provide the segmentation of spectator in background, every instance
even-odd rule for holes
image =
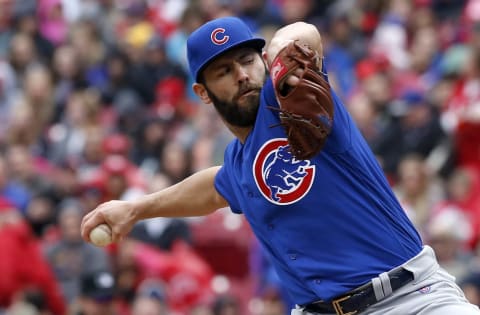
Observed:
[[[444,209],[432,217],[425,230],[425,236],[426,242],[434,248],[439,264],[455,277],[460,280],[464,278],[468,273],[474,269],[473,262],[474,264],[472,253],[468,250],[467,241],[471,238],[472,228],[470,223],[464,213],[453,207]]]
[[[55,207],[55,199],[51,190],[39,191],[41,190],[35,192],[30,201],[24,214],[25,219],[29,225],[33,232],[34,236],[38,238],[41,242],[48,240],[48,235],[52,228],[54,228],[57,220],[57,213]]]
[[[56,49],[52,59],[52,70],[54,77],[54,82],[55,86],[54,91],[55,115],[54,121],[58,122],[63,116],[68,99],[71,94],[80,89],[85,89],[88,87],[84,78],[83,75],[79,57],[75,49],[69,43],[61,46]]]
[[[11,306],[8,308],[7,313],[9,315],[54,315],[51,310],[49,310],[47,303],[47,298],[44,293],[40,290],[36,288],[26,288],[22,293],[17,295],[14,300]]]
[[[390,72],[390,63],[384,58],[375,59],[368,57],[359,61],[356,65],[355,71],[358,83],[347,105],[349,110],[360,123],[359,127],[370,146],[377,157],[388,176],[393,176],[396,169],[392,160],[396,158],[395,153],[389,152],[393,149],[388,142],[394,130],[394,117],[392,112],[390,106],[394,99],[392,88],[392,80]]]
[[[50,41],[56,45],[60,45],[65,41],[67,36],[68,26],[67,22],[64,17],[62,4],[62,0],[38,0],[38,18],[40,29],[41,34],[47,38]]]
[[[439,44],[438,33],[433,26],[429,26],[416,29],[414,29],[414,34],[408,49],[408,55],[409,65],[407,69],[395,72],[394,81],[394,93],[399,96],[406,91],[411,90],[418,90],[422,93],[429,91],[438,81],[441,74],[441,70],[440,66],[442,58],[442,53],[439,48]]]
[[[478,87],[480,76],[480,49],[475,50],[471,49],[463,66],[463,70],[459,79],[455,81],[451,94],[441,113],[443,125],[446,131],[453,135],[455,146],[455,151],[457,158],[457,163],[464,166],[471,166],[480,170],[480,140],[479,136],[480,132],[480,88]]]
[[[123,200],[131,200],[144,193],[143,180],[141,183],[137,180],[142,180],[138,172],[138,168],[134,165],[124,156],[117,154],[111,154],[105,158],[99,171],[99,179],[103,184],[104,200],[114,199]]]
[[[13,10],[14,6],[12,1],[2,1],[0,4],[0,57],[4,58],[7,55],[9,43],[11,38],[11,33],[10,33],[12,26],[11,24],[13,15]]]
[[[459,284],[463,291],[464,291],[467,298],[471,303],[480,306],[480,274],[478,270],[475,271],[470,273],[465,277],[466,278],[461,279]]]
[[[169,178],[171,182],[175,183],[187,177],[191,173],[190,166],[190,151],[179,143],[173,142],[173,141],[166,144],[159,159],[159,167],[158,171],[162,172],[164,174]]]
[[[385,12],[382,12],[378,25],[375,29],[371,40],[369,48],[373,57],[386,57],[389,63],[397,70],[401,69],[405,69],[409,66],[409,61],[407,49],[408,40],[407,33],[407,29],[408,17],[410,16],[413,9],[413,4],[411,1],[393,0],[386,3]]]
[[[446,209],[455,209],[464,214],[470,224],[471,232],[467,241],[468,247],[472,250],[477,248],[480,234],[480,179],[479,175],[475,169],[463,167],[457,167],[447,179],[445,186],[446,188],[446,198],[440,202],[436,204],[432,210],[433,214],[440,213]]]
[[[107,53],[111,47],[107,47],[107,42],[102,39],[96,24],[85,20],[81,20],[71,25],[69,37],[69,43],[78,55],[78,62],[82,67],[84,79],[90,87],[100,90],[103,93],[111,80],[108,68],[105,62],[109,61],[109,57]],[[107,105],[111,104],[111,99],[109,100],[104,100]]]
[[[169,121],[166,120],[159,117],[146,117],[137,133],[136,139],[137,145],[132,148],[133,161],[144,171],[146,175],[155,173],[158,168],[158,157],[162,155],[163,148],[168,140],[168,133]]]
[[[117,95],[124,90],[131,91],[137,95],[131,88],[131,79],[129,71],[130,65],[129,60],[123,51],[114,48],[105,55],[105,62],[100,69],[91,69],[92,72],[98,72],[98,78],[93,77],[92,80],[98,81],[100,82],[94,84],[101,90],[102,96],[102,100],[105,104],[112,105]],[[103,77],[103,72],[105,73],[104,77]],[[89,84],[92,85],[93,81]],[[92,73],[92,76],[96,74]]]
[[[66,305],[59,287],[54,275],[41,251],[40,244],[31,231],[28,225],[13,204],[4,198],[0,198],[0,247],[4,253],[0,262],[0,271],[2,275],[0,278],[0,308],[5,308],[9,307],[18,295],[31,290],[44,294],[47,307],[53,314],[62,315],[66,313]]]
[[[205,18],[197,4],[192,3],[184,10],[179,22],[177,29],[167,38],[165,40],[165,51],[168,59],[180,65],[185,73],[188,73],[188,65],[186,53],[186,41],[191,32],[200,26],[205,20]],[[188,88],[186,92],[190,99],[198,100],[198,99],[194,93]],[[194,82],[192,78],[189,75],[186,82],[186,86],[191,86]]]
[[[270,1],[264,0],[248,0],[242,1],[238,4],[238,17],[242,19],[249,27],[253,32],[258,33],[265,27],[269,26],[273,26],[277,28],[283,23],[282,19],[280,15],[280,11],[275,7],[271,5]]]
[[[80,295],[78,296],[73,308],[72,315],[121,315],[115,302],[115,280],[112,274],[107,271],[97,271],[95,272],[82,275],[80,285]]]
[[[39,64],[36,49],[33,42],[32,38],[25,34],[19,33],[15,33],[12,37],[9,48],[8,55],[8,60],[15,72],[15,74],[19,81],[22,82],[24,78],[25,73],[28,68]]]
[[[200,106],[197,111],[195,118],[192,122],[193,126],[193,131],[195,134],[191,144],[192,164],[193,170],[197,170],[202,169],[202,166],[213,165],[219,164],[223,162],[223,151],[228,142],[232,139],[231,134],[227,133],[225,127],[219,120],[215,118],[215,111],[212,107]]]
[[[241,308],[238,301],[232,296],[226,295],[222,295],[224,296],[218,296],[213,303],[212,307],[213,313],[213,315],[238,315],[242,314],[241,309]]]
[[[33,41],[34,46],[39,58],[43,63],[48,64],[52,55],[54,52],[55,48],[52,42],[43,35],[40,30],[40,22],[37,18],[36,5],[35,1],[28,0],[26,1],[21,1],[17,2],[14,12],[13,19],[13,32],[20,34],[24,34],[31,38]]]
[[[198,3],[200,8],[199,9],[200,14],[204,17],[205,21],[219,17],[224,16],[234,15],[236,10],[235,6],[227,0],[228,1],[222,0],[199,0]]]
[[[256,294],[262,303],[261,311],[267,313],[269,308],[278,309],[282,306],[287,310],[293,308],[294,304],[285,287],[283,287],[276,271],[275,271],[270,259],[263,250],[260,243],[254,240],[250,250],[250,269],[256,282],[255,287]]]
[[[74,163],[78,169],[78,180],[82,185],[92,180],[100,168],[103,161],[107,153],[104,144],[106,139],[109,139],[105,135],[106,131],[99,125],[95,127],[87,129],[85,135],[85,143],[82,152],[78,156],[72,157]]]
[[[165,49],[168,59],[182,66],[184,73],[188,72],[188,66],[186,50],[187,36],[205,22],[205,16],[197,4],[191,3],[183,12],[178,23],[178,27],[169,37],[165,39]],[[189,77],[189,84],[194,82]],[[191,84],[187,85],[191,87]]]
[[[17,95],[18,91],[18,84],[16,76],[12,67],[9,63],[4,60],[0,59],[0,143],[4,142],[5,140],[8,125],[11,118],[11,114],[13,110],[13,103],[14,99]]]
[[[381,125],[379,117],[380,115],[376,110],[372,101],[363,91],[362,92],[358,92],[351,96],[348,105],[348,109],[356,123],[363,136],[369,143],[379,136],[381,129]]]
[[[82,275],[86,274],[90,274],[100,270],[112,270],[112,265],[110,259],[107,253],[104,249],[93,246],[82,241],[79,227],[84,211],[83,207],[76,199],[68,199],[63,201],[58,207],[58,239],[47,246],[45,250],[45,254],[55,274],[56,278],[60,284],[67,304],[71,304],[80,293]]]
[[[115,294],[118,304],[123,311],[130,312],[136,293],[139,283],[145,279],[145,270],[139,267],[138,263],[136,260],[139,247],[136,242],[129,238],[127,238],[118,246],[114,248],[114,254],[113,259],[115,283]],[[156,262],[153,258],[152,262]]]
[[[142,98],[144,104],[152,104],[155,100],[155,92],[157,85],[161,83],[164,80],[172,78],[179,78],[184,85],[187,79],[187,75],[183,68],[178,64],[167,58],[165,43],[165,39],[164,39],[158,35],[150,35],[148,40],[141,48],[142,60],[133,63],[133,66],[131,70],[132,78],[132,85]]]
[[[213,312],[210,306],[203,304],[199,304],[201,305],[195,305],[192,307],[188,313],[188,315],[213,315]]]
[[[285,303],[284,299],[278,288],[273,287],[271,288],[267,288],[260,296],[262,304],[261,309],[259,315],[281,315],[286,314],[289,308]]]
[[[437,148],[444,145],[445,139],[445,133],[441,127],[438,114],[421,92],[417,90],[406,91],[399,100],[389,106],[390,120],[383,133],[371,144],[374,152],[381,158],[385,172],[390,173],[395,173],[401,158],[405,155],[414,153],[419,154],[422,158],[426,158]]]
[[[98,114],[101,106],[100,102],[99,95],[92,90],[79,90],[69,94],[67,101],[65,105],[65,110],[60,118],[60,122],[53,125],[49,131],[48,143],[49,147],[48,154],[49,159],[55,163],[62,163],[68,161],[75,161],[75,158],[81,155],[85,145],[88,132],[91,129],[98,129],[97,127],[100,122],[98,118]]]
[[[446,209],[455,208],[466,214],[473,230],[466,252],[477,254],[480,226],[478,182],[480,133],[478,129],[480,24],[477,8],[478,0],[310,1],[253,0],[235,1],[213,0],[118,1],[106,0],[0,0],[0,196],[8,198],[41,238],[42,246],[50,246],[52,241],[65,242],[64,236],[57,233],[60,228],[59,205],[73,196],[78,198],[85,209],[93,209],[103,200],[107,185],[104,163],[113,153],[122,155],[136,171],[112,180],[125,186],[120,198],[130,198],[149,184],[153,186],[170,181],[167,176],[183,177],[195,170],[222,163],[224,147],[232,138],[210,108],[202,105],[190,88],[194,80],[186,74],[187,67],[185,45],[187,36],[207,19],[232,14],[240,16],[267,40],[279,26],[287,21],[306,19],[322,30],[331,84],[336,86],[366,139],[373,149],[409,213],[424,233],[430,225],[430,219]],[[139,226],[142,241],[168,249],[177,236],[195,244],[195,235],[189,233],[189,221],[181,221],[170,236],[171,220],[161,222],[151,221]],[[22,308],[36,312],[43,307],[41,293],[34,291],[19,295],[9,312],[17,312]],[[128,138],[131,145],[115,152],[103,146],[119,134]],[[410,104],[405,96],[412,90],[418,92],[426,104]],[[119,278],[128,279],[134,272],[126,269]],[[440,190],[447,190],[448,197],[439,202]],[[195,311],[211,313],[210,304]],[[278,306],[273,294],[265,302]],[[417,162],[411,160],[410,153],[422,155]],[[424,175],[424,166],[428,167],[429,173]]]
[[[58,203],[59,202],[66,198],[74,197],[79,192],[81,184],[78,179],[79,178],[78,171],[74,164],[70,161],[60,163],[56,164],[49,172],[48,175],[52,183],[53,189],[53,193]]]
[[[403,157],[399,164],[397,173],[398,175],[397,180],[393,187],[394,192],[405,210],[406,210],[409,217],[422,234],[424,233],[427,223],[431,219],[434,206],[444,199],[444,191],[439,179],[434,176],[428,168],[423,158],[417,154],[411,154]]]
[[[115,130],[128,136],[133,136],[138,133],[138,131],[141,127],[140,125],[144,118],[148,114],[146,106],[144,107],[138,94],[133,90],[128,88],[126,89],[119,90],[112,101],[112,109],[116,115],[115,126]]]
[[[25,186],[17,182],[10,177],[10,173],[8,165],[6,159],[3,155],[0,155],[0,197],[5,199],[12,203],[14,207],[23,213],[25,212],[29,203],[31,199],[31,195],[28,190]]]
[[[20,95],[11,101],[12,106],[4,137],[4,143],[7,145],[18,144],[27,146],[32,150],[39,153],[42,141],[39,136],[37,130],[31,127],[36,125],[33,109],[29,102],[23,95]]]
[[[43,65],[33,67],[29,67],[25,72],[23,86],[24,96],[26,100],[26,105],[30,107],[31,112],[34,118],[29,126],[33,131],[37,143],[36,151],[44,156],[46,155],[44,144],[46,131],[54,119],[54,100],[52,76],[49,68]]]
[[[315,21],[312,21],[314,14],[317,1],[311,0],[302,0],[298,1],[294,0],[284,0],[280,7],[280,15],[283,25],[286,25],[295,22],[301,21],[312,22],[312,23]]]
[[[355,69],[355,64],[360,60],[364,58],[366,54],[366,41],[362,33],[354,27],[353,23],[352,10],[351,5],[346,6],[344,1],[339,1],[329,7],[326,18],[324,37],[326,52],[325,56],[328,61],[328,67],[330,71],[329,78],[341,97],[348,97],[353,93],[356,84]]]
[[[167,303],[163,285],[159,282],[151,279],[145,279],[139,286],[135,295],[135,297],[132,303],[131,315],[166,315],[170,314]]]
[[[140,294],[142,295],[137,295],[132,303],[132,308],[131,315],[167,315],[168,313],[164,304],[164,301],[160,298],[155,297],[157,296],[152,296],[146,295]]]
[[[7,148],[5,156],[11,179],[16,181],[25,187],[31,195],[51,189],[52,184],[49,179],[44,176],[49,171],[50,167],[47,161],[41,158],[33,156],[28,147],[21,144],[12,144]]]

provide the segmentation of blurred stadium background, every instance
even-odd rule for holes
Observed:
[[[156,219],[140,222],[124,242],[100,249],[81,241],[79,227],[82,216],[101,202],[111,199],[130,199],[175,183],[197,170],[222,163],[224,146],[233,138],[210,107],[204,105],[193,95],[185,55],[185,42],[189,33],[203,22],[224,15],[237,15],[268,40],[281,25],[301,20],[315,24],[322,34],[329,79],[347,106],[381,164],[397,196],[428,244],[436,249],[440,263],[455,276],[473,304],[480,304],[479,234],[480,229],[480,0],[36,0],[0,0],[0,253],[0,314],[165,315],[288,315],[291,303],[244,219],[223,208],[207,218]]]

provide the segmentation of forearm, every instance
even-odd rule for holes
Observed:
[[[172,186],[162,190],[145,196],[134,201],[133,206],[135,217],[139,220],[157,217],[179,217],[202,216],[213,212],[218,209],[228,205],[226,201],[219,195],[214,186],[214,182],[215,176],[220,167],[213,167],[194,174],[182,181]]]

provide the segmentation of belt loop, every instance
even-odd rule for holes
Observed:
[[[387,272],[384,272],[379,275],[379,278],[381,282],[384,294],[384,297],[386,297],[392,294],[393,290],[392,289],[390,280],[389,275]]]
[[[375,296],[377,301],[379,301],[385,297],[382,286],[381,280],[377,277],[371,280]]]

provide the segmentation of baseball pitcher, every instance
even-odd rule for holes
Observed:
[[[111,227],[114,242],[126,236],[136,221],[159,216],[178,217],[206,215],[228,205],[233,212],[244,215],[269,256],[286,288],[297,305],[291,314],[386,315],[425,315],[480,314],[478,308],[468,302],[452,277],[440,268],[432,249],[425,245],[392,192],[382,170],[346,109],[329,84],[320,36],[315,26],[300,22],[288,25],[278,30],[267,46],[262,38],[255,37],[239,18],[223,17],[206,23],[189,36],[187,50],[191,73],[196,81],[192,88],[205,104],[214,106],[227,127],[237,137],[226,147],[223,165],[203,170],[168,188],[132,201],[111,201],[101,205],[85,216],[82,225],[83,238],[88,242],[90,231],[104,222]]]

